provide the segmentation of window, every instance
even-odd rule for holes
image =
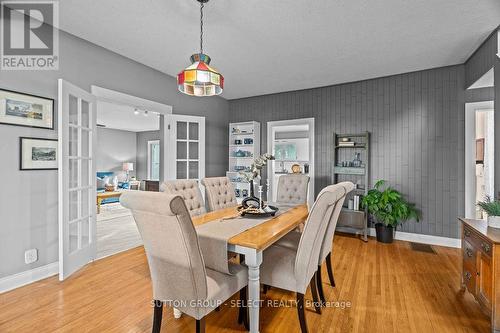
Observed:
[[[159,180],[160,176],[160,143],[159,139],[154,141],[148,141],[148,180]]]

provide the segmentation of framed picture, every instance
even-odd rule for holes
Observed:
[[[56,139],[33,138],[29,137],[20,137],[20,170],[57,170],[58,166],[58,148],[58,143]]]
[[[54,100],[48,98],[1,89],[0,90],[0,124],[4,124],[49,129],[54,129]]]

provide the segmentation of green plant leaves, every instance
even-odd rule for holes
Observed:
[[[376,218],[378,222],[382,223],[388,226],[396,227],[400,224],[410,219],[415,219],[418,223],[420,214],[413,204],[409,203],[405,200],[400,192],[390,187],[383,189],[386,180],[378,180],[375,184],[373,189],[370,189],[367,194],[363,198],[361,203],[362,207],[367,208],[368,212]]]
[[[478,202],[477,205],[489,216],[500,216],[500,201],[492,199],[490,196],[486,196],[485,200],[483,201]]]

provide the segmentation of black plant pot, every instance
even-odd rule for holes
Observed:
[[[394,228],[391,226],[387,226],[381,223],[376,223],[375,225],[377,241],[383,243],[392,243],[394,238]]]

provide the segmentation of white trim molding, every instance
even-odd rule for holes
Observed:
[[[58,274],[59,270],[59,266],[58,262],[54,262],[44,266],[39,267],[29,270],[5,277],[0,279],[0,293],[6,292],[23,286]]]
[[[399,231],[395,231],[395,239],[397,240],[434,245],[448,247],[457,248],[461,248],[461,239],[452,238],[437,236],[422,234],[411,233]],[[370,228],[370,236],[376,237],[376,232],[374,228]]]

